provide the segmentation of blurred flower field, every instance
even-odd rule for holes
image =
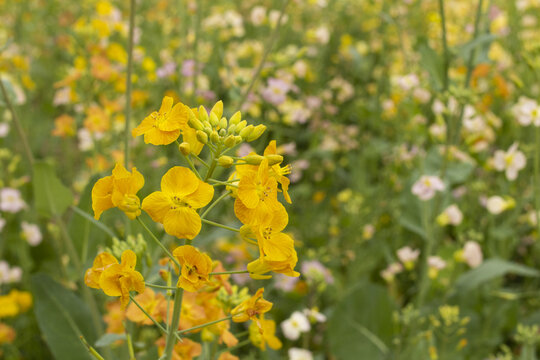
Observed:
[[[0,0],[0,359],[114,360],[354,359],[453,360],[468,359],[533,360],[539,358],[540,330],[540,0],[242,0],[83,0]]]

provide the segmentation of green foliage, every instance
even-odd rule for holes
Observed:
[[[33,186],[36,210],[43,216],[48,217],[61,216],[73,202],[73,196],[69,188],[62,184],[58,177],[55,174],[54,168],[48,163],[43,161],[39,161],[34,164],[33,171]]]

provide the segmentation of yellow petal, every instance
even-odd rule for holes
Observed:
[[[159,113],[163,114],[168,112],[171,110],[174,101],[172,97],[166,96],[165,96],[162,101],[161,107],[160,108]]]
[[[188,119],[188,111],[186,106],[181,103],[177,103],[172,109],[170,113],[166,115],[165,121],[160,122],[158,126],[160,130],[165,131],[172,131],[177,130],[188,124],[187,123]]]
[[[145,198],[142,203],[142,209],[149,214],[152,219],[153,220],[160,223],[163,223],[165,216],[170,209],[172,205],[169,197],[162,192],[158,191],[152,193]]]
[[[180,130],[170,131],[162,131],[156,128],[152,128],[144,134],[144,139],[145,143],[149,143],[155,145],[167,145],[173,142],[178,138],[180,134]]]
[[[113,176],[107,176],[97,181],[92,190],[92,206],[94,213],[94,218],[98,219],[103,211],[107,210],[114,207],[111,199],[111,195],[113,190]]]
[[[132,136],[135,137],[142,135],[154,128],[155,123],[155,119],[153,117],[149,116],[148,116],[135,128],[132,131]]]
[[[119,278],[122,271],[122,266],[119,264],[113,264],[106,269],[102,274],[99,280],[99,284],[101,289],[103,290],[106,295],[111,296],[120,296],[122,292],[120,287]]]
[[[185,167],[176,166],[167,171],[167,172],[163,177],[161,181],[161,190],[165,193],[169,194],[173,194],[181,198],[182,198],[196,191],[199,185],[200,181],[197,177],[192,171]]]
[[[192,208],[198,209],[207,205],[212,199],[214,195],[214,187],[204,182],[199,181],[199,185],[197,189],[192,193],[184,197],[184,201],[188,203]]]
[[[122,267],[127,268],[132,270],[135,268],[137,259],[136,255],[133,251],[128,249],[123,252],[121,256],[121,263]]]
[[[201,220],[198,214],[193,209],[186,207],[180,207],[168,212],[165,216],[163,224],[166,232],[171,235],[175,236],[179,238],[192,239],[199,234],[201,227]]]
[[[276,143],[275,139],[274,141],[273,139],[265,149],[263,155],[267,156],[265,155],[277,154]]]

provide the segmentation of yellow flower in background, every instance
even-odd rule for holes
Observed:
[[[183,338],[182,342],[178,342],[174,347],[172,357],[173,360],[191,360],[197,357],[202,354],[202,346],[198,343],[191,340],[187,338]],[[161,357],[163,355],[166,344],[165,338],[162,337],[156,341],[156,345],[158,348],[158,353]]]
[[[15,316],[19,314],[28,310],[32,305],[32,295],[28,292],[20,291],[13,289],[6,295],[0,296],[0,318],[11,317]]]
[[[136,137],[144,134],[144,139],[145,143],[149,143],[155,145],[166,145],[172,143],[179,137],[181,128],[187,126],[188,118],[188,107],[180,102],[173,106],[173,98],[166,95],[163,99],[161,107],[159,111],[154,111],[141,122],[141,124],[132,130],[132,136]]]
[[[92,190],[92,205],[95,219],[99,219],[102,212],[111,208],[117,207],[125,213],[132,220],[141,214],[140,205],[140,201],[136,194],[144,185],[144,177],[133,167],[131,173],[124,168],[121,164],[116,164],[111,176],[107,176],[97,181]]]
[[[135,254],[132,250],[125,250],[122,254],[121,259],[121,263],[115,263],[108,266],[104,269],[99,278],[99,285],[106,295],[111,296],[120,296],[122,308],[126,307],[129,301],[129,292],[134,290],[141,294],[145,289],[144,278],[135,268],[137,258]]]
[[[142,205],[142,209],[148,213],[153,220],[163,224],[166,232],[171,235],[181,238],[192,239],[199,234],[201,227],[201,220],[199,215],[195,210],[205,206],[211,201],[214,195],[214,188],[210,185],[202,181],[189,169],[181,166],[177,166],[170,169],[163,177],[161,181],[161,191],[153,192],[144,199]]]
[[[259,166],[257,171],[250,171],[242,175],[238,185],[237,198],[234,205],[235,214],[241,222],[247,225],[256,225],[269,222],[274,212],[279,211],[279,207],[282,206],[277,200],[277,182],[269,173],[268,159],[264,159]]]
[[[264,315],[261,315],[260,319],[256,322],[251,323],[249,329],[249,338],[254,345],[258,347],[262,350],[266,350],[266,345],[275,350],[281,349],[282,345],[281,341],[275,336],[276,325],[273,320],[268,320],[264,319]]]
[[[209,274],[212,270],[212,261],[208,255],[199,251],[198,249],[190,245],[178,246],[173,252],[173,255],[182,266],[180,276],[178,280],[177,287],[183,288],[185,290],[191,292],[195,292],[207,283],[209,278]]]
[[[111,265],[118,263],[117,259],[111,254],[106,252],[102,252],[95,257],[92,268],[88,269],[85,274],[85,284],[89,287],[97,289],[100,289],[99,280],[104,270]]]
[[[231,311],[232,319],[235,322],[244,322],[250,320],[256,320],[256,317],[267,312],[272,308],[273,304],[263,298],[264,288],[260,288],[253,296],[246,300],[241,303],[237,306]]]
[[[0,323],[0,345],[4,344],[11,343],[15,340],[16,334],[15,330],[11,327],[6,324],[2,323]],[[0,354],[1,356],[1,351]]]
[[[135,299],[140,306],[157,321],[160,322],[166,318],[167,314],[167,302],[163,294],[154,292],[151,288],[147,287],[144,292],[136,296]],[[131,303],[127,309],[126,316],[130,321],[141,324],[148,325],[152,325],[153,321],[144,313],[141,310],[135,303]]]

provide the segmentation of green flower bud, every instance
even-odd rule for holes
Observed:
[[[230,135],[225,138],[224,143],[225,146],[230,148],[231,147],[235,146],[236,144],[235,136],[234,135]]]
[[[223,102],[220,100],[215,104],[211,110],[211,114],[215,114],[218,119],[222,117],[223,113]]]
[[[241,132],[247,125],[247,121],[243,120],[244,121],[239,122],[236,126],[235,130],[237,134]]]
[[[228,168],[232,166],[234,162],[234,160],[232,157],[225,155],[221,156],[220,156],[218,160],[218,165],[219,165],[225,168]]]
[[[207,144],[208,142],[208,136],[205,132],[198,130],[197,129],[196,136],[198,141],[204,144]]]
[[[241,113],[242,112],[238,111],[229,119],[229,123],[232,124],[236,125],[237,124],[241,121]]]
[[[208,121],[208,114],[205,108],[201,105],[198,110],[199,115],[199,119],[204,123]]]
[[[219,135],[218,135],[217,131],[214,130],[210,136],[210,140],[214,143],[216,144],[219,143],[220,139]]]
[[[254,129],[247,137],[247,141],[249,142],[253,141],[257,139],[263,134],[266,129],[266,126],[262,124],[258,125],[257,125]]]
[[[283,156],[275,154],[271,154],[269,155],[265,155],[265,159],[266,157],[270,166],[274,165],[279,164],[283,161]]]
[[[179,150],[183,155],[188,156],[191,152],[191,147],[189,143],[187,142],[183,142],[178,146],[179,148]]]
[[[215,113],[211,113],[210,116],[209,121],[211,126],[215,128],[216,127],[219,125],[219,119],[216,115]]]
[[[190,108],[188,112],[189,115],[188,122],[191,127],[197,130],[202,130],[203,128],[203,124],[195,115],[194,113]]]
[[[229,126],[227,130],[228,134],[233,134],[235,133],[236,125],[232,124],[230,125]]]
[[[251,134],[254,129],[253,125],[250,125],[241,130],[239,135],[244,139],[247,139]]]
[[[220,129],[218,132],[219,136],[223,137],[227,135],[227,133],[226,129]]]
[[[251,155],[248,155],[242,158],[247,164],[254,165],[258,165],[266,158],[263,156],[255,154]]]
[[[223,117],[222,117],[219,122],[219,125],[220,129],[227,129],[228,123],[227,124],[227,119]]]

